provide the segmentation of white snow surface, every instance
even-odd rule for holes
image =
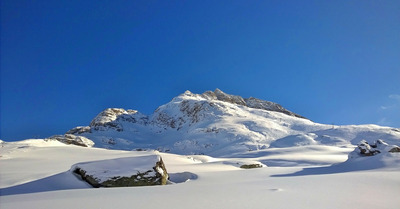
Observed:
[[[355,148],[340,148],[332,146],[308,145],[277,148],[249,152],[244,156],[238,156],[227,158],[217,158],[204,155],[181,155],[148,151],[128,151],[81,147],[72,145],[67,145],[53,141],[37,140],[27,140],[19,142],[3,142],[0,151],[0,209],[23,208],[58,208],[62,209],[79,208],[93,209],[104,208],[152,208],[159,207],[175,209],[200,208],[217,209],[224,208],[239,209],[246,208],[263,209],[294,208],[317,209],[323,208],[342,209],[367,208],[397,209],[400,202],[398,197],[400,185],[400,153],[386,153],[373,156],[347,159],[347,154]],[[71,166],[80,163],[106,160],[131,159],[157,155],[161,156],[174,184],[162,186],[111,188],[92,188],[69,171]],[[255,169],[239,169],[240,165],[258,163],[269,159],[281,159],[285,162],[274,161],[275,165],[269,165]],[[303,161],[321,162],[325,166],[305,165]],[[304,160],[291,160],[289,168],[286,161],[292,158],[300,158]]]
[[[89,126],[71,129],[67,134],[86,137],[94,142],[94,147],[82,147],[64,144],[54,140],[31,139],[17,142],[0,142],[0,209],[23,208],[84,208],[88,209],[109,208],[167,208],[180,209],[197,208],[202,209],[241,208],[264,209],[293,208],[318,209],[322,208],[343,209],[366,208],[397,209],[400,204],[400,153],[383,152],[369,157],[363,157],[357,154],[357,145],[362,139],[371,144],[379,138],[388,144],[379,145],[381,149],[387,151],[400,143],[400,129],[371,125],[349,125],[343,126],[319,124],[307,119],[299,117],[277,104],[252,98],[244,99],[238,96],[229,95],[218,90],[201,94],[194,94],[188,91],[166,104],[159,107],[153,114],[146,116],[134,110],[126,110],[119,108],[110,108],[99,114]],[[110,177],[103,172],[127,173],[128,169],[120,166],[122,160],[134,164],[135,169],[141,170],[151,161],[158,155],[162,157],[170,178],[171,184],[163,186],[113,188],[95,189],[75,176],[70,169],[77,165],[92,166],[97,162],[109,168],[102,171],[97,170],[92,171],[106,178]],[[263,168],[249,169],[240,169],[241,165],[259,164]]]

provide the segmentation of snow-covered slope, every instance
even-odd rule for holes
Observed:
[[[332,149],[335,147],[313,145],[285,148],[272,148],[261,152],[271,151],[269,156],[257,155],[255,151],[250,152],[253,158],[215,158],[203,155],[187,156],[149,151],[129,151],[113,150],[67,145],[51,140],[27,140],[19,142],[4,142],[0,148],[0,209],[38,208],[69,208],[156,208],[160,207],[173,209],[202,208],[216,209],[225,208],[237,209],[248,208],[260,209],[297,208],[318,209],[322,208],[343,209],[368,208],[397,209],[400,202],[398,197],[400,182],[400,153],[383,153],[372,156],[346,160],[348,154]],[[155,154],[161,155],[172,181],[173,185],[142,187],[128,187],[95,189],[75,176],[70,169],[72,165],[91,162],[108,162],[123,159],[135,159]],[[340,163],[335,165],[322,167],[303,167],[298,164],[294,167],[274,167],[266,166],[255,169],[241,169],[238,165],[256,163],[266,157],[281,159],[300,158],[311,160],[332,160]],[[123,171],[127,169],[122,162],[116,169]]]
[[[297,147],[307,145],[318,145],[340,147],[352,147],[361,140],[373,141],[381,138],[391,144],[398,144],[400,137],[400,130],[393,128],[374,125],[361,125],[335,126],[316,123],[284,108],[279,104],[254,98],[243,98],[239,96],[229,95],[216,88],[215,92],[209,91],[202,94],[195,94],[188,91],[174,98],[168,103],[159,107],[153,114],[147,116],[135,110],[126,110],[119,108],[109,108],[102,112],[91,121],[90,126],[73,128],[67,133],[86,137],[94,142],[96,147],[113,149],[132,150],[155,149],[160,151],[181,154],[205,154],[217,157],[248,154],[252,151],[261,151],[271,148]]]
[[[196,95],[188,91],[162,106],[149,116],[144,115],[135,110],[126,110],[119,108],[111,108],[102,112],[87,126],[73,128],[64,135],[42,140],[27,140],[16,142],[0,142],[0,209],[20,208],[170,208],[295,208],[378,208],[397,209],[400,203],[398,197],[400,182],[400,152],[390,152],[393,148],[400,149],[400,130],[395,128],[367,125],[334,126],[315,123],[274,103],[253,98],[245,99],[239,96],[226,94],[218,90]],[[87,183],[78,178],[73,172],[76,165],[108,165],[112,162],[113,176],[123,174],[132,169],[124,167],[125,161],[137,165],[142,163],[143,156],[161,155],[173,185],[159,186],[94,189]],[[362,155],[357,145],[360,141],[364,147],[370,146],[371,156]],[[250,165],[259,165],[257,169],[241,169]],[[107,169],[93,171],[102,176]],[[379,139],[386,141],[382,142],[373,143]]]

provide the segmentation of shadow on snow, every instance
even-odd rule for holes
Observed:
[[[61,173],[40,179],[22,184],[5,188],[0,188],[0,196],[24,194],[43,192],[56,191],[60,190],[83,189],[94,188],[84,181],[80,180],[79,178],[69,171]],[[183,183],[188,181],[197,179],[198,177],[197,175],[189,172],[184,172],[180,173],[173,173],[169,174],[170,176],[170,183],[172,184]]]
[[[343,163],[335,164],[325,167],[319,167],[305,168],[297,172],[289,174],[284,174],[272,175],[272,177],[284,177],[299,176],[318,175],[322,175],[340,173],[362,171],[380,169],[394,169],[399,170],[400,168],[399,166],[392,166],[400,164],[400,158],[388,158],[388,159],[383,156],[379,155],[376,156],[365,157],[361,157],[354,159],[349,159]]]
[[[61,190],[91,188],[91,186],[85,182],[80,180],[70,172],[65,172],[50,176],[45,178],[22,184],[10,187],[0,189],[0,195],[3,196],[7,195],[24,194],[42,192]]]

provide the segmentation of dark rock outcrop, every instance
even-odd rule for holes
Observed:
[[[71,134],[67,134],[63,135],[55,135],[45,139],[48,140],[56,140],[66,144],[70,144],[85,147],[92,147],[94,144],[95,143],[91,140],[83,136],[78,136]]]
[[[227,94],[217,88],[214,92],[210,91],[206,91],[205,93],[201,94],[202,97],[209,100],[217,100],[227,102],[234,104],[245,106],[252,108],[278,112],[284,113],[284,114],[300,118],[302,118],[306,119],[306,118],[298,114],[292,112],[284,108],[280,105],[276,103],[259,99],[253,97],[247,98],[243,98],[240,96]]]
[[[76,127],[66,132],[66,134],[76,134],[91,133],[91,129],[90,126],[80,126]]]
[[[259,109],[267,110],[272,111],[284,113],[284,114],[300,118],[302,118],[306,119],[306,118],[298,114],[292,112],[284,108],[279,104],[272,102],[251,97],[247,99],[245,99],[246,103],[247,106],[252,108]]]
[[[260,164],[243,164],[245,165],[241,165],[240,168],[245,169],[260,168],[264,167]]]
[[[101,187],[127,187],[140,186],[163,185],[167,184],[168,178],[168,174],[164,164],[160,156],[156,155],[151,155],[149,156],[145,156],[115,159],[111,160],[107,160],[76,164],[71,169],[72,172],[80,176],[85,181],[96,188]]]
[[[375,149],[368,144],[369,143],[364,140],[362,141],[357,145],[361,155],[367,156],[371,156],[376,154],[379,153],[380,153],[380,151]]]
[[[390,145],[383,141],[383,140],[380,139],[371,144],[364,140],[360,141],[358,145],[357,145],[359,152],[360,155],[363,156],[372,156],[381,153],[389,152],[391,153],[396,152],[400,152],[400,147],[396,145]]]
[[[398,147],[394,147],[392,148],[387,152],[395,153],[396,152],[400,152],[400,147],[396,146]]]
[[[145,124],[147,121],[147,116],[144,115],[135,110],[129,110],[131,109],[126,110],[121,108],[107,108],[96,116],[91,122],[90,124],[90,128],[91,128],[98,131],[98,130],[102,131],[110,129],[113,129],[120,132],[124,130],[122,122],[136,123]]]

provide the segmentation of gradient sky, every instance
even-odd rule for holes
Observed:
[[[400,1],[339,0],[335,1],[285,1],[280,0],[250,1],[157,1],[145,0],[141,1],[37,0],[1,0],[1,139],[8,141],[62,134],[76,126],[88,125],[97,114],[107,107],[118,107],[137,110],[149,115],[158,107],[187,90],[198,93],[219,88],[227,93],[249,97],[254,97],[279,103],[286,108],[317,122],[331,124],[378,124],[400,128]]]

